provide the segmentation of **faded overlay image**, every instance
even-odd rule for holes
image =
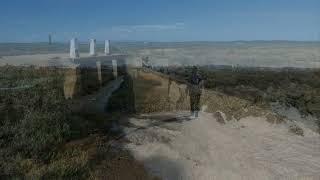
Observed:
[[[297,1],[282,0],[258,1],[220,1],[212,0],[190,1],[146,1],[59,0],[53,1],[31,0],[27,1],[5,0],[0,3],[0,179],[87,179],[132,180],[209,180],[213,179],[244,180],[320,179],[320,2],[315,0]]]

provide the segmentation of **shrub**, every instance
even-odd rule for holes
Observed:
[[[70,125],[68,105],[64,98],[62,82],[63,82],[62,76],[55,70],[46,81],[42,83],[27,89],[0,91],[0,173],[0,177],[15,176],[20,175],[24,171],[20,164],[23,159],[33,158],[42,161],[49,160],[55,146],[64,141],[70,135]],[[33,76],[32,72],[28,69],[32,75]]]

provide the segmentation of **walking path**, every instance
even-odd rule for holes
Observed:
[[[201,112],[199,118],[194,120],[189,119],[188,112],[173,112],[171,113],[164,113],[143,115],[141,118],[131,118],[129,121],[132,126],[124,128],[129,142],[126,146],[134,155],[137,160],[142,161],[145,165],[152,173],[165,179],[197,179],[201,180],[216,179],[238,179],[251,180],[288,179],[310,179],[319,180],[320,176],[320,135],[308,129],[304,128],[304,136],[299,136],[288,132],[288,124],[284,123],[280,124],[271,124],[266,121],[264,117],[249,117],[243,118],[239,121],[226,121],[225,124],[220,122],[210,113]]]

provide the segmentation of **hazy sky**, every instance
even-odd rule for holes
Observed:
[[[320,40],[320,0],[0,0],[0,42],[9,42],[21,41],[25,42],[40,41],[46,41],[49,32],[53,32],[53,39],[57,41],[65,41],[76,35],[81,41],[89,38],[120,40],[163,41],[205,41],[260,40]]]

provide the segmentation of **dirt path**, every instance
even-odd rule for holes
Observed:
[[[112,93],[116,91],[121,85],[123,81],[123,77],[122,76],[110,82],[105,86],[100,89],[96,92],[92,94],[85,96],[83,96],[77,99],[73,100],[73,104],[72,109],[77,112],[86,112],[91,113],[104,114],[105,112],[106,106],[108,103],[110,96],[111,98]]]
[[[210,179],[261,179],[313,179],[318,180],[320,177],[320,136],[309,129],[304,128],[304,136],[300,136],[293,134],[288,131],[288,124],[269,124],[264,117],[249,117],[243,118],[239,121],[228,121],[224,124],[218,121],[212,114],[202,112],[200,118],[193,120],[189,120],[187,112],[174,112],[172,113],[165,113],[146,115],[140,118],[131,118],[130,123],[136,127],[125,127],[125,131],[128,133],[127,137],[130,142],[126,146],[134,155],[136,159],[144,163],[147,168],[154,174],[164,179],[201,179],[205,180]],[[133,131],[138,127],[144,127],[137,131]]]

